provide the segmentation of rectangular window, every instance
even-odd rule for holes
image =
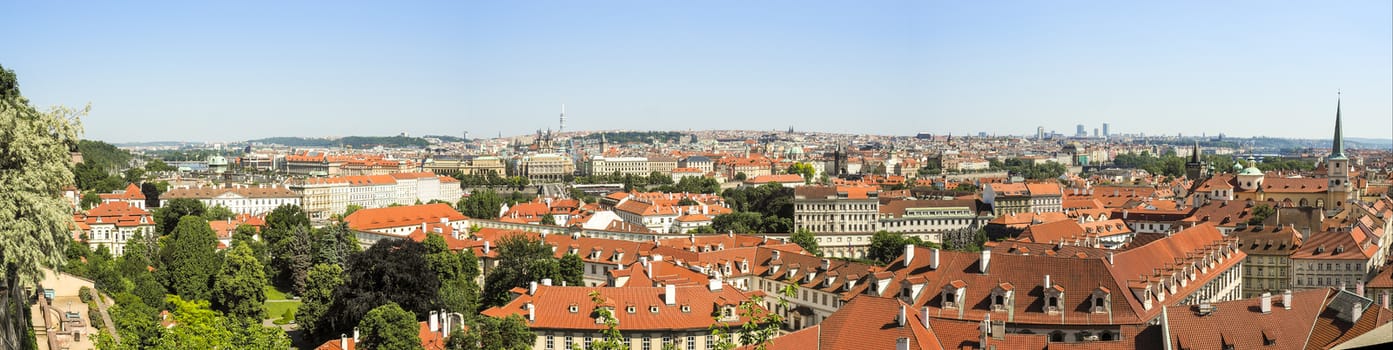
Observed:
[[[696,340],[695,336],[690,336],[690,335],[686,337],[686,339],[687,347],[686,345],[687,350],[696,350],[696,346],[695,341]]]
[[[572,336],[567,335],[569,336],[565,336],[564,341],[565,339],[565,343],[564,345],[565,349],[573,349],[573,345]]]
[[[545,337],[545,349],[548,350],[554,350],[554,337],[549,335]]]

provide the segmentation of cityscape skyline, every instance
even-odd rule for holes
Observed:
[[[915,133],[1033,135],[1039,126],[1068,135],[1076,123],[1092,129],[1108,122],[1112,134],[1265,136],[1309,139],[1325,137],[1317,128],[1293,127],[1294,123],[1324,122],[1333,117],[1335,91],[1342,91],[1351,137],[1385,139],[1393,132],[1393,10],[1387,2],[1358,1],[1269,7],[1251,3],[1211,4],[1197,2],[1095,6],[1082,2],[999,5],[889,2],[865,6],[807,3],[669,5],[536,3],[521,7],[484,4],[336,5],[306,3],[272,6],[271,16],[257,6],[230,4],[117,5],[92,2],[78,7],[43,3],[0,4],[5,13],[26,13],[0,28],[32,34],[19,37],[4,58],[25,83],[20,88],[38,105],[93,105],[85,137],[116,142],[176,140],[223,142],[278,136],[337,136],[394,134],[519,135],[558,127],[557,108],[569,104],[566,130],[783,130],[792,124],[797,130],[894,135]]]

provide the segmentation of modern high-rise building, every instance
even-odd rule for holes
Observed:
[[[1044,136],[1044,130],[1043,126],[1039,126],[1038,128],[1037,126],[1037,132],[1036,139],[1039,140],[1043,140]]]
[[[1086,128],[1085,130],[1085,125],[1079,123],[1076,127],[1076,136],[1079,137],[1086,137],[1087,135]]]
[[[1110,131],[1110,127],[1109,123],[1103,123],[1102,128],[1102,134],[1104,138],[1109,137],[1111,136]]]

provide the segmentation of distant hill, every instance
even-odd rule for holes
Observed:
[[[350,136],[336,139],[324,138],[284,137],[274,137],[247,141],[251,143],[272,144],[294,147],[344,147],[360,149],[380,146],[391,148],[423,148],[429,146],[430,142],[422,138],[398,136]]]

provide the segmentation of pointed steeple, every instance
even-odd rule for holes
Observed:
[[[1201,150],[1198,139],[1194,143],[1191,160],[1192,163],[1201,163]]]
[[[1342,131],[1341,112],[1341,100],[1339,96],[1339,92],[1337,92],[1337,106],[1336,121],[1332,149],[1329,159],[1347,159],[1343,152],[1344,151]]]

